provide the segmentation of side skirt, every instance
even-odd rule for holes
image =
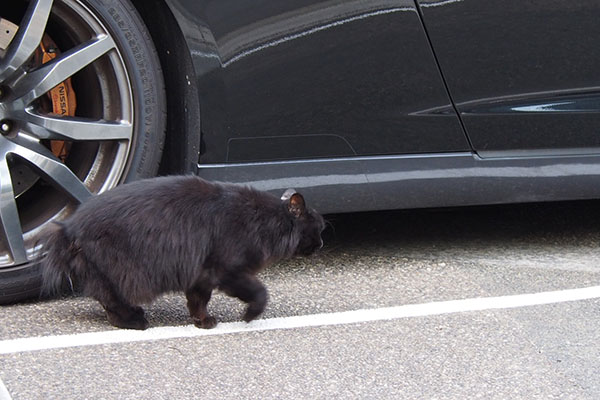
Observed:
[[[600,155],[557,155],[497,154],[489,158],[482,158],[472,152],[457,153],[364,157],[233,164],[200,164],[198,174],[205,179],[227,182],[247,184],[262,190],[272,191],[277,194],[290,187],[300,190],[315,208],[323,213],[392,209],[456,206],[600,198]]]

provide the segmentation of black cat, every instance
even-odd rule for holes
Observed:
[[[40,238],[45,254],[43,262],[44,288],[46,293],[56,292],[68,282],[81,288],[83,294],[97,299],[105,309],[110,323],[120,328],[145,329],[149,326],[140,304],[150,302],[163,292],[182,291],[186,294],[188,309],[195,325],[202,328],[213,328],[216,324],[215,318],[209,315],[206,308],[214,288],[249,304],[243,318],[248,323],[264,311],[267,301],[267,290],[254,275],[270,263],[297,255],[309,255],[322,246],[323,218],[315,211],[306,207],[302,196],[290,189],[279,199],[269,193],[235,185],[211,183],[194,176],[173,176],[143,180],[116,187],[85,202],[66,221],[53,224]]]

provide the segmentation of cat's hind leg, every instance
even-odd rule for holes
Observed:
[[[266,306],[268,298],[267,290],[264,286],[255,276],[248,274],[242,274],[240,275],[234,275],[226,276],[219,285],[219,288],[229,295],[240,299],[248,304],[246,311],[243,317],[243,321],[250,322],[263,312]]]
[[[200,328],[209,329],[214,328],[217,323],[216,319],[212,316],[208,314],[207,305],[211,297],[213,288],[205,283],[198,282],[185,292],[187,300],[187,306],[191,317],[195,325]]]
[[[149,324],[144,314],[144,310],[141,307],[132,305],[125,301],[121,295],[115,291],[112,285],[105,279],[101,279],[93,282],[93,287],[88,287],[86,291],[102,305],[106,312],[108,321],[114,326],[126,329],[130,329],[145,330]]]
[[[104,307],[106,311],[108,320],[112,325],[120,328],[129,329],[144,330],[148,328],[149,324],[144,314],[144,310],[138,306],[131,306],[124,303],[115,308]]]

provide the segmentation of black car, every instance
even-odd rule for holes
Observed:
[[[248,183],[263,190],[300,189],[322,213],[366,210],[600,198],[600,3],[596,0],[252,0],[10,0],[0,4],[0,208],[0,302],[7,303],[38,294],[39,288],[35,235],[51,221],[62,219],[90,196],[129,181],[160,174],[196,174],[212,180]]]

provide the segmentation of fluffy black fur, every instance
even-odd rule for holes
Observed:
[[[302,195],[288,190],[280,200],[268,193],[241,186],[211,183],[194,176],[173,176],[143,180],[121,186],[92,198],[80,206],[73,215],[63,222],[56,223],[39,238],[46,254],[43,264],[45,293],[55,293],[68,282],[82,288],[83,294],[97,299],[106,310],[109,322],[121,328],[144,329],[149,325],[139,304],[150,302],[163,292],[184,291],[189,311],[196,326],[209,329],[216,325],[216,319],[207,313],[206,307],[213,290],[217,288],[249,304],[243,320],[250,321],[262,313],[267,302],[267,290],[255,276],[257,272],[272,262],[298,255],[309,255],[322,246],[321,234],[325,223],[318,213],[306,207]]]

